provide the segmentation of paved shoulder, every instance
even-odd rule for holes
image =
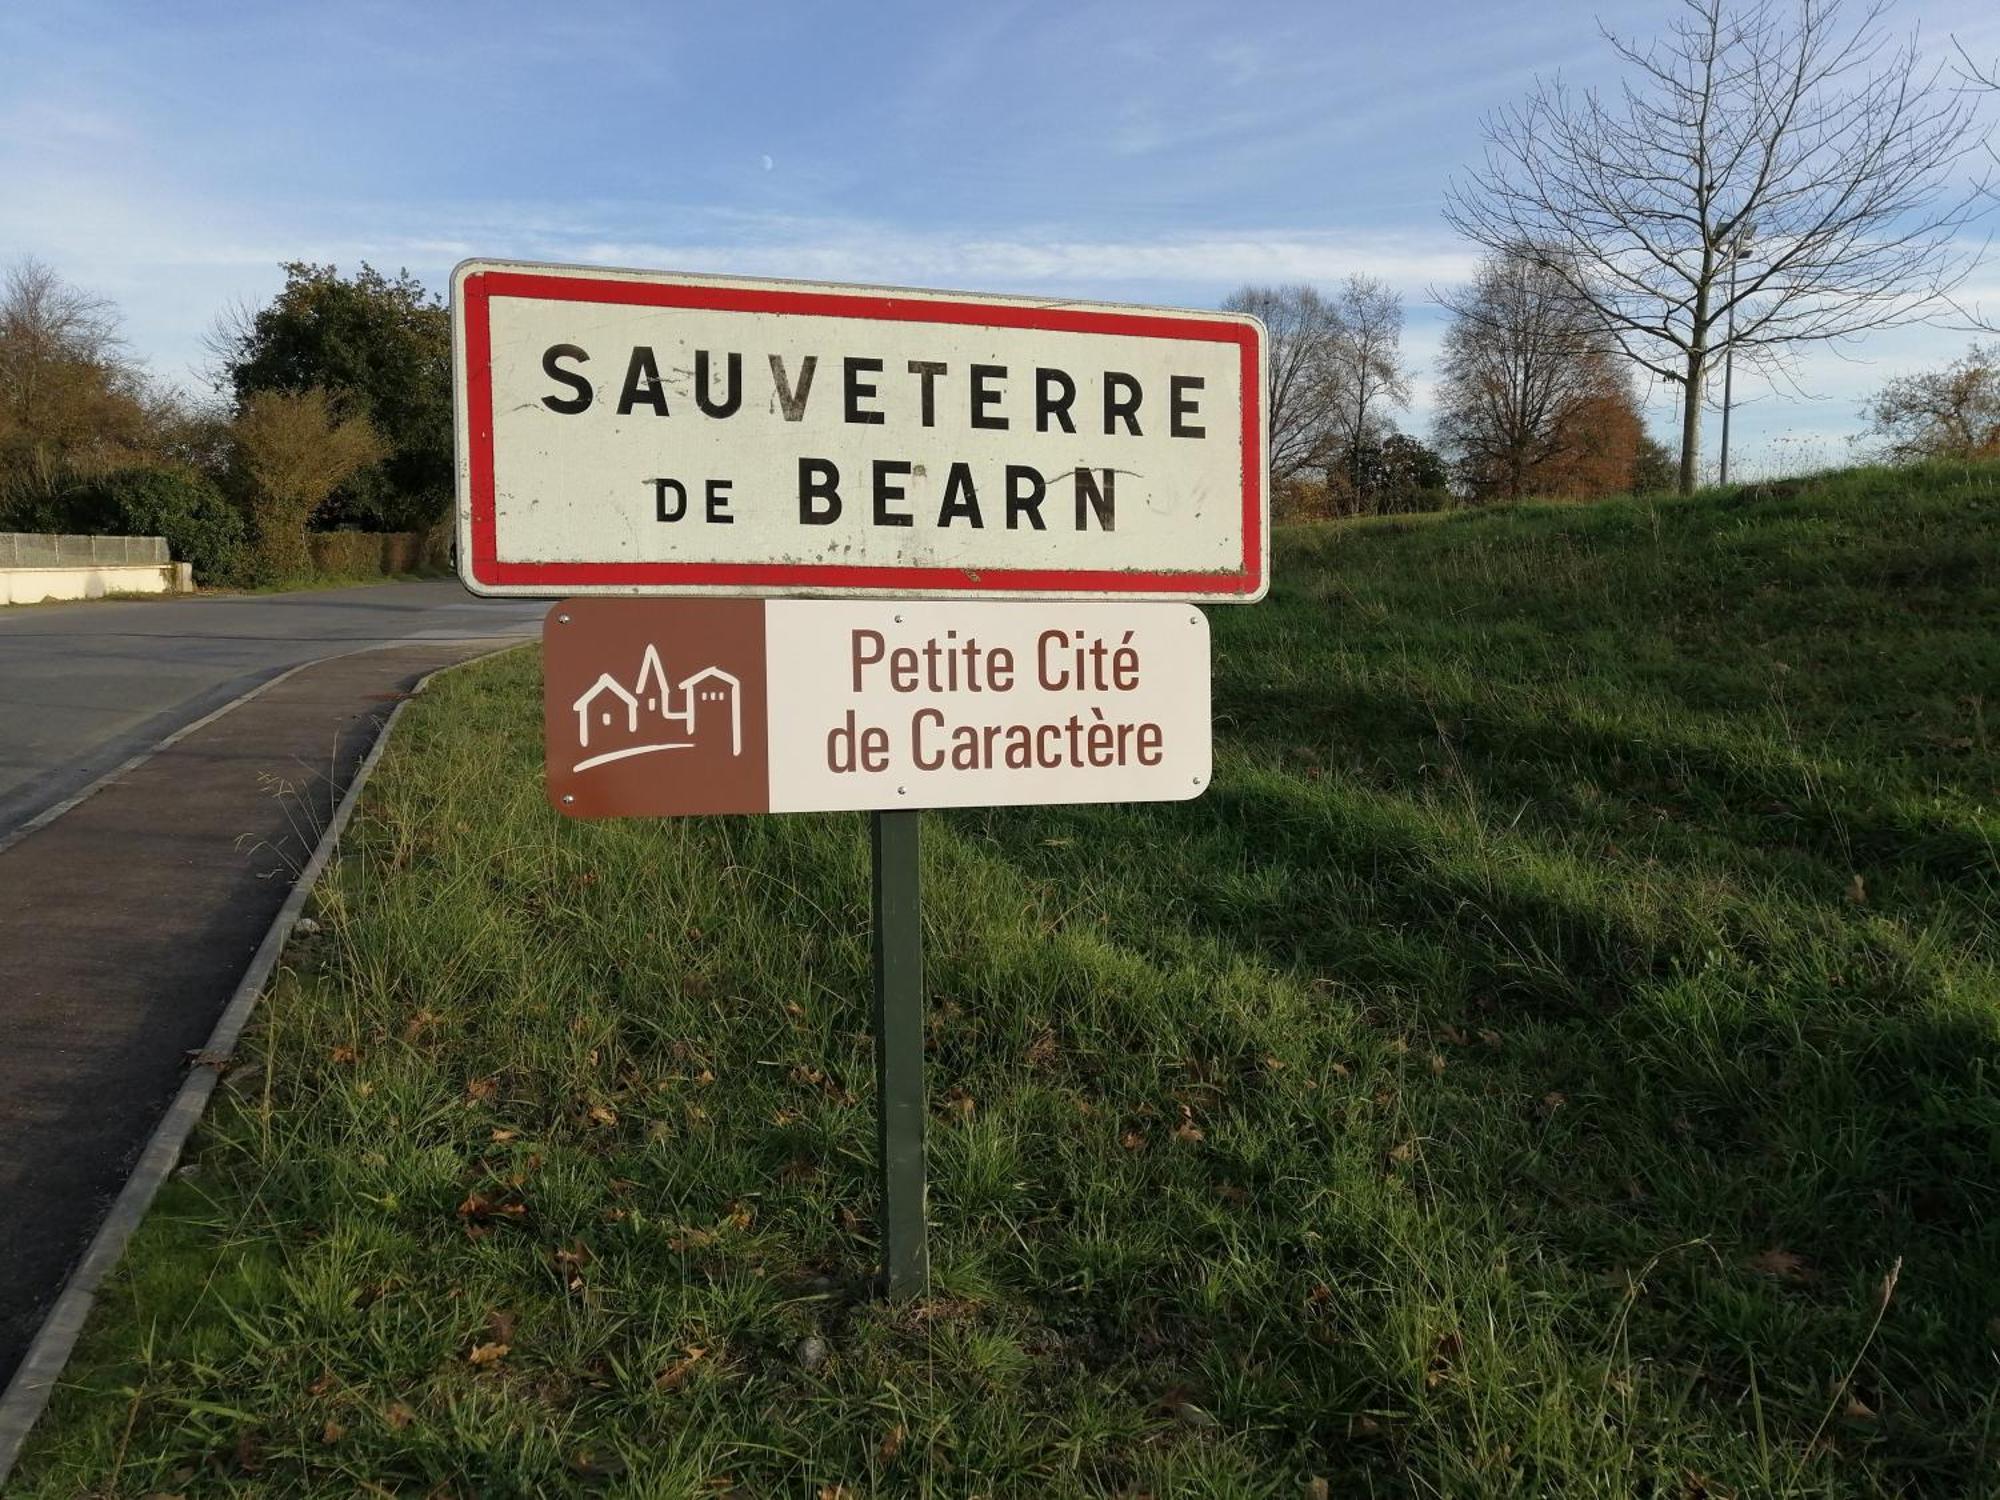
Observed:
[[[178,1085],[190,1051],[203,1044],[353,772],[396,699],[428,671],[503,643],[430,642],[348,655],[309,666],[184,738],[0,855],[0,1091],[0,1310],[0,1386],[10,1375],[40,1319]]]

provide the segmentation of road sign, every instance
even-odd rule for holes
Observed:
[[[1263,328],[1248,316],[1079,303],[470,261],[453,274],[460,576],[475,593],[1195,599],[1246,602],[1262,597],[1268,580],[1268,500]]]
[[[577,818],[1187,799],[1205,790],[1212,770],[1207,619],[1192,606],[1162,603],[675,600],[577,598],[553,607],[544,627],[545,723],[549,794],[558,809]]]

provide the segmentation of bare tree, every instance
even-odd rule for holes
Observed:
[[[1617,349],[1593,307],[1574,294],[1567,277],[1534,256],[1489,255],[1469,289],[1437,295],[1454,316],[1444,340],[1435,437],[1466,487],[1478,498],[1507,498],[1584,491],[1602,493],[1629,487],[1640,433],[1637,409]],[[1622,445],[1622,473],[1606,474],[1606,443]]]
[[[1409,373],[1401,359],[1403,309],[1400,297],[1378,279],[1359,273],[1348,276],[1334,301],[1332,430],[1338,462],[1342,463],[1356,503],[1366,509],[1370,450],[1384,435],[1385,407],[1407,409],[1410,401]]]
[[[1964,86],[1973,91],[2000,95],[2000,55],[1983,64],[1975,59],[1962,42],[1954,38],[1954,46],[1960,60],[1958,71]],[[2000,311],[1960,307],[1972,326],[1983,331],[2000,333]],[[1995,167],[2000,167],[2000,146],[1989,134],[1985,148]],[[1986,184],[1987,192],[2000,202],[2000,187],[1989,177]]]
[[[1322,463],[1331,441],[1339,398],[1335,345],[1338,322],[1334,307],[1312,286],[1300,284],[1277,287],[1243,287],[1222,303],[1225,310],[1255,315],[1267,329],[1267,400],[1272,481],[1280,483]]]
[[[1662,39],[1646,45],[1603,33],[1632,73],[1615,100],[1539,81],[1526,101],[1487,118],[1485,164],[1451,185],[1445,215],[1457,230],[1494,251],[1542,255],[1634,360],[1684,389],[1679,487],[1692,489],[1698,468],[1702,385],[1714,358],[1733,345],[1739,358],[1771,364],[1800,343],[1841,339],[1921,316],[1965,277],[1975,260],[1957,235],[1978,210],[1977,190],[1951,194],[1952,174],[1982,140],[1975,102],[1920,60],[1913,37],[1896,43],[1880,27],[1884,2],[1853,12],[1840,0],[1682,0],[1683,13]]]

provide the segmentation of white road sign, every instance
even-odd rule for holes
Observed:
[[[1172,598],[1248,602],[1264,595],[1269,569],[1262,325],[1231,314],[473,261],[453,275],[461,577],[476,593],[545,595],[578,593]]]

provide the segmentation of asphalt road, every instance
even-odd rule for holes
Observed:
[[[542,603],[478,600],[453,581],[395,583],[295,593],[0,608],[0,839],[168,734],[290,667],[392,641],[445,641],[534,632],[547,606]]]

